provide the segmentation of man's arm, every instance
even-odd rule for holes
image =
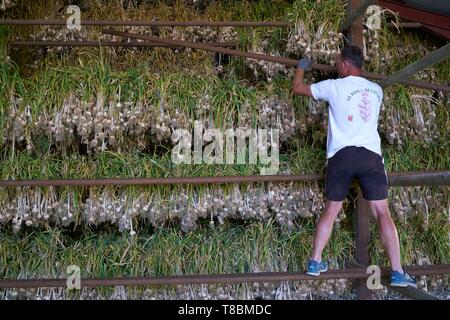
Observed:
[[[292,92],[295,95],[300,95],[312,97],[311,86],[304,83],[304,71],[310,69],[310,67],[312,63],[312,61],[307,59],[301,59],[299,62],[293,81]]]

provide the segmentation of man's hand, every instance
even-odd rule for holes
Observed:
[[[311,69],[311,67],[313,63],[313,61],[309,59],[303,58],[298,61],[298,63],[297,68],[302,69],[306,71],[312,70]]]
[[[292,92],[295,95],[300,95],[312,97],[311,86],[304,83],[304,72],[310,70],[311,70],[311,66],[313,63],[313,61],[309,59],[303,58],[299,60],[296,72],[295,73],[293,81]]]

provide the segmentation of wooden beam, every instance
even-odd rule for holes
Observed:
[[[353,216],[353,221],[355,233],[356,251],[356,261],[360,264],[364,266],[370,265],[370,259],[368,247],[370,240],[370,209],[367,200],[364,199],[360,188],[358,186],[356,207]],[[369,300],[373,298],[371,290],[367,286],[366,279],[358,279],[356,282],[356,288],[357,298],[361,300]]]
[[[380,82],[380,85],[384,88],[399,82],[408,78],[420,70],[424,69],[441,61],[447,58],[450,54],[450,42],[444,46],[436,50],[419,60],[409,65],[400,71],[388,77]]]
[[[352,22],[350,26],[350,32],[349,36],[351,40],[351,44],[354,45],[358,46],[359,48],[363,49],[363,27],[362,25],[363,19],[361,15],[357,15],[355,19]],[[351,16],[355,9],[356,8],[361,8],[361,1],[359,0],[349,0],[348,3],[348,15]]]
[[[357,19],[361,19],[362,21],[362,16],[370,5],[374,4],[375,0],[363,0],[361,3],[361,0],[350,0],[348,1],[350,12],[352,12],[348,15],[346,20],[341,24],[340,29],[342,31],[346,30],[351,27],[351,26]]]

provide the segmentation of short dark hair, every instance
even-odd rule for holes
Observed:
[[[361,69],[364,61],[364,58],[362,50],[357,46],[353,45],[349,45],[351,46],[344,47],[341,51],[341,57],[352,64],[354,66],[360,69]]]

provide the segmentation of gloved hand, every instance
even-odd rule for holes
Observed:
[[[313,61],[309,59],[303,58],[301,59],[300,59],[298,63],[297,68],[303,69],[303,70],[307,71],[311,70],[311,66],[313,63]]]

